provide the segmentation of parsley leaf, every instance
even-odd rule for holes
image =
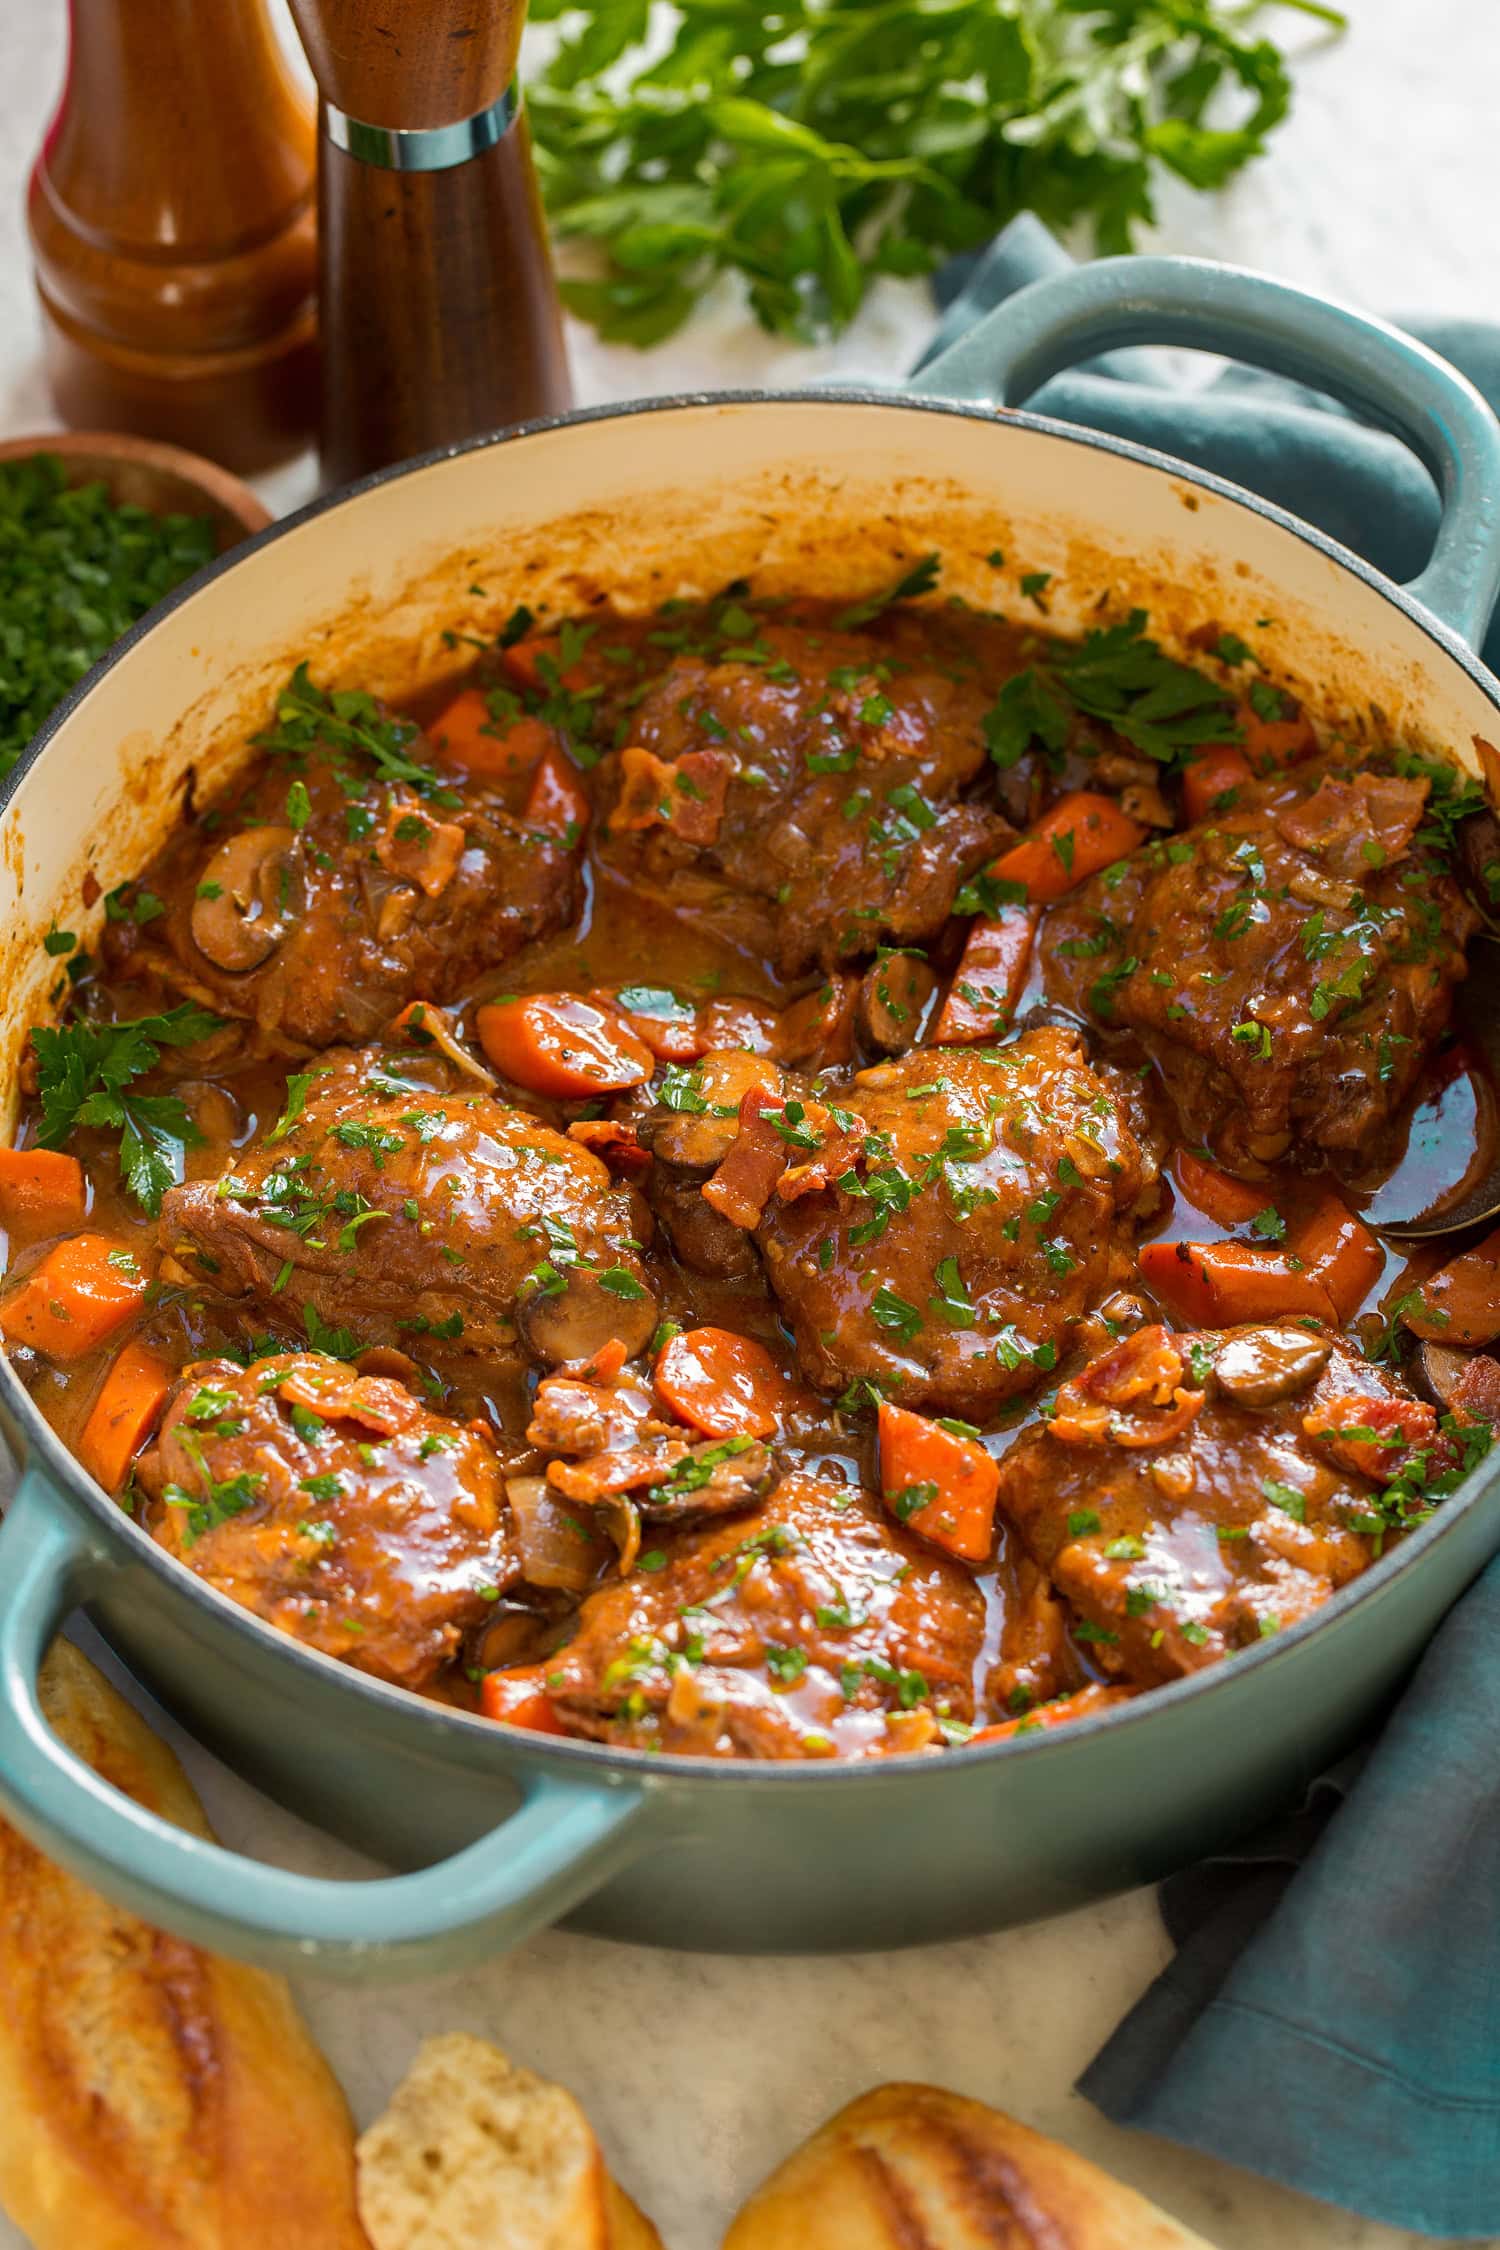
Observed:
[[[92,1128],[118,1133],[124,1183],[151,1216],[158,1214],[162,1195],[177,1179],[182,1151],[203,1138],[177,1095],[127,1094],[126,1087],[160,1061],[162,1046],[190,1046],[220,1027],[221,1018],[188,1002],[166,1013],[125,1021],[102,1022],[82,1016],[63,1026],[34,1028],[30,1035],[37,1062],[41,1123],[37,1139],[43,1147],[60,1148],[78,1128]]]

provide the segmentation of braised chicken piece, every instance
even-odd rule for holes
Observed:
[[[919,1050],[861,1073],[814,1104],[790,1098],[747,1115],[735,1144],[703,1192],[708,1201],[757,1233],[768,1276],[794,1332],[807,1380],[825,1392],[870,1379],[909,1405],[927,1404],[969,1418],[990,1412],[1056,1364],[1081,1320],[1130,1273],[1130,1221],[1153,1198],[1158,1166],[1128,1080],[1091,1068],[1074,1032],[1047,1026],[996,1049]]]
[[[446,1066],[374,1049],[330,1051],[316,1070],[292,1077],[282,1119],[230,1157],[219,1177],[191,1181],[167,1192],[159,1221],[162,1247],[193,1280],[221,1293],[249,1298],[263,1315],[349,1330],[361,1344],[436,1341],[464,1354],[525,1352],[547,1362],[582,1359],[616,1337],[633,1353],[656,1323],[656,1301],[637,1252],[651,1222],[636,1192],[615,1182],[598,1156],[527,1114],[446,1075]]]
[[[877,943],[918,943],[940,930],[963,878],[997,851],[1012,832],[1001,816],[959,795],[987,766],[983,721],[992,699],[977,679],[922,661],[893,660],[880,640],[862,632],[767,624],[756,630],[753,646],[710,658],[685,653],[669,664],[629,715],[629,741],[601,772],[599,852],[605,862],[691,918],[795,975],[873,951]]]
[[[397,1380],[367,1374],[321,1354],[290,1354],[243,1365],[219,1358],[184,1366],[170,1392],[160,1433],[136,1468],[154,1538],[205,1581],[296,1639],[382,1679],[420,1688],[454,1657],[464,1636],[519,1575],[495,1451],[484,1432],[431,1413]]]
[[[1449,1015],[1452,985],[1464,974],[1463,948],[1478,919],[1439,859],[1419,836],[1430,788],[1427,779],[1315,772],[1239,786],[1228,808],[1168,842],[1154,842],[1087,883],[1051,916],[1046,954],[1048,991],[1105,1027],[1132,1032],[1156,1064],[1188,1141],[1208,1145],[1231,1167],[1276,1161],[1292,1146],[1332,1152],[1363,1151],[1400,1109]]]
[[[1402,1495],[1419,1468],[1425,1482],[1462,1462],[1462,1446],[1439,1427],[1437,1411],[1329,1334],[1294,1324],[1191,1334],[1147,1326],[1104,1352],[1059,1391],[1051,1420],[1022,1437],[1000,1462],[999,1506],[1080,1620],[1073,1634],[1105,1673],[1149,1685],[1191,1673],[1300,1620],[1370,1565],[1388,1535],[1415,1520]]]
[[[419,761],[415,729],[382,719],[372,703],[354,742],[337,749],[310,735],[305,750],[264,760],[238,795],[179,835],[107,927],[106,952],[111,971],[125,978],[154,972],[169,986],[229,1017],[249,1019],[270,1051],[284,1053],[370,1039],[411,999],[449,1000],[533,939],[568,922],[577,906],[581,835],[588,805],[576,785],[531,799],[524,781],[505,796]],[[363,743],[392,739],[401,745],[372,765]]]
[[[973,1716],[972,1675],[984,1631],[984,1602],[970,1575],[909,1538],[858,1488],[799,1473],[784,1478],[757,1512],[676,1537],[657,1567],[608,1586],[584,1602],[576,1636],[547,1666],[548,1695],[565,1731],[613,1743],[706,1755],[769,1758],[874,1755],[936,1746],[945,1720],[966,1724]]]

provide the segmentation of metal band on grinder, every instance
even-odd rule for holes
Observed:
[[[492,105],[454,124],[408,130],[372,125],[352,118],[331,103],[323,102],[324,127],[332,144],[361,163],[398,172],[430,172],[456,167],[496,145],[506,134],[520,110],[517,86],[513,80]]]

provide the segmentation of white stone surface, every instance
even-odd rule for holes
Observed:
[[[301,1996],[362,2120],[376,2113],[423,2033],[462,2026],[490,2035],[585,2098],[622,2179],[657,2218],[672,2250],[711,2250],[738,2199],[833,2107],[884,2077],[928,2078],[1004,2105],[1138,2185],[1225,2250],[1392,2250],[1417,2241],[1276,2189],[1225,2166],[1110,2127],[1070,2090],[1077,2072],[1167,1956],[1153,1900],[1144,1892],[1037,1927],[921,1952],[798,1962],[699,1958],[551,1934],[475,1974],[393,1991],[360,1992],[309,1982]],[[1295,114],[1267,159],[1218,201],[1163,198],[1162,245],[1252,263],[1385,310],[1449,310],[1500,319],[1500,266],[1493,257],[1493,215],[1500,206],[1500,9],[1487,0],[1348,0],[1352,30],[1338,43],[1289,18],[1287,28],[1308,49]],[[793,351],[761,335],[724,291],[686,335],[648,359],[574,335],[578,393],[585,402],[689,386],[801,380],[830,368],[904,365],[929,319],[920,290],[889,288],[836,353]],[[62,68],[61,0],[4,0],[0,7],[0,435],[47,426],[21,210],[24,179]],[[190,1761],[223,1836],[258,1855],[330,1873],[356,1865],[191,1750]],[[284,506],[312,489],[307,464],[279,475],[270,496]],[[0,2250],[16,2250],[22,2239],[0,2219]]]

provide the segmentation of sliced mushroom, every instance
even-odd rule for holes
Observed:
[[[1332,1350],[1331,1338],[1291,1325],[1262,1327],[1234,1333],[1216,1352],[1212,1367],[1217,1388],[1240,1404],[1259,1407],[1278,1403],[1308,1390],[1327,1364]]]
[[[584,1361],[614,1338],[623,1343],[629,1358],[644,1348],[657,1324],[657,1302],[649,1288],[632,1297],[623,1297],[604,1287],[599,1275],[580,1267],[569,1271],[560,1290],[529,1289],[517,1301],[517,1322],[524,1344],[534,1356],[556,1365]]]
[[[1420,1341],[1411,1363],[1411,1372],[1415,1387],[1422,1391],[1442,1410],[1451,1409],[1456,1391],[1474,1356],[1471,1352],[1430,1340]]]
[[[671,1098],[687,1106],[673,1107],[662,1101],[638,1124],[639,1137],[660,1161],[707,1173],[720,1163],[738,1134],[741,1098],[754,1086],[779,1096],[784,1084],[782,1072],[770,1058],[738,1050],[720,1050],[706,1056]]]
[[[220,969],[242,974],[261,966],[282,943],[294,919],[300,897],[300,853],[296,831],[284,826],[259,826],[243,829],[221,845],[203,871],[191,915],[191,936],[199,951]]]
[[[917,952],[891,950],[880,953],[860,981],[857,1016],[862,1039],[868,1047],[885,1054],[902,1054],[919,1041],[938,990],[937,976],[923,955]]]

